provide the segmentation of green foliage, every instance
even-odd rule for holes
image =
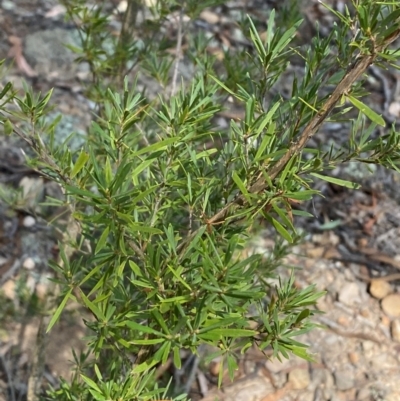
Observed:
[[[369,65],[395,65],[400,55],[389,46],[400,34],[400,6],[393,2],[359,0],[342,14],[334,11],[339,21],[327,37],[315,37],[310,45],[302,48],[292,47],[302,20],[291,21],[290,27],[274,26],[275,13],[271,11],[265,40],[261,39],[253,19],[248,20],[249,30],[244,33],[252,44],[252,51],[227,54],[223,64],[206,53],[207,41],[203,36],[190,37],[190,27],[186,27],[189,45],[187,58],[192,61],[196,71],[192,81],[182,83],[177,92],[170,91],[172,71],[177,60],[164,51],[168,44],[160,28],[170,11],[187,12],[194,18],[200,11],[198,1],[188,0],[183,8],[175,1],[159,1],[151,11],[154,19],[143,21],[140,40],[131,35],[124,24],[119,38],[114,38],[108,31],[109,16],[102,7],[90,8],[81,0],[64,0],[70,17],[80,28],[82,48],[74,48],[78,62],[89,62],[93,79],[85,94],[96,103],[96,114],[83,148],[76,152],[69,150],[67,141],[60,147],[54,146],[54,127],[43,123],[51,93],[34,95],[28,88],[23,96],[16,96],[10,84],[1,91],[1,117],[6,134],[15,133],[22,137],[37,154],[30,164],[63,187],[66,195],[65,204],[81,231],[63,249],[74,247],[75,257],[62,250],[60,261],[54,265],[61,294],[48,329],[55,325],[69,299],[77,302],[93,316],[86,324],[92,334],[87,340],[93,360],[76,357],[77,371],[71,383],[63,382],[60,389],[49,391],[48,399],[146,400],[160,396],[165,390],[155,385],[154,368],[172,357],[176,368],[182,365],[180,350],[185,349],[196,355],[200,346],[209,345],[216,351],[207,358],[222,357],[230,376],[234,376],[237,358],[250,347],[271,348],[276,358],[288,358],[292,353],[310,361],[307,346],[294,338],[311,330],[315,303],[323,294],[312,287],[300,290],[294,286],[294,276],[274,287],[269,282],[286,251],[279,240],[270,258],[260,254],[243,256],[252,228],[263,222],[269,223],[287,244],[298,241],[293,215],[303,213],[292,209],[292,200],[307,201],[319,194],[312,188],[315,178],[356,189],[357,184],[328,176],[329,169],[351,160],[382,165],[398,170],[400,151],[400,135],[393,126],[382,138],[371,139],[376,124],[384,125],[385,120],[358,98],[364,95],[359,82]],[[358,118],[352,120],[352,131],[347,146],[338,150],[312,149],[306,147],[307,142],[326,121],[344,120],[354,106],[359,112]],[[297,55],[304,61],[304,77],[294,77],[291,92],[287,97],[279,92],[279,86],[291,58]],[[223,109],[228,95],[246,112],[242,120],[232,120],[229,129],[218,128],[214,119]],[[131,70],[155,78],[165,90],[155,98],[138,92],[136,82],[130,83]],[[140,2],[131,2],[125,17],[136,16]],[[238,73],[238,58],[247,66]],[[18,111],[6,107],[13,99]],[[15,123],[22,120],[26,124],[20,130]]]

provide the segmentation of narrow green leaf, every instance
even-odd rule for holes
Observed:
[[[196,154],[195,156],[196,160],[203,158],[205,158],[212,155],[213,154],[217,152],[217,149],[215,148],[210,148],[212,149],[208,149]]]
[[[160,299],[159,302],[161,302],[163,304],[171,303],[176,304],[183,304],[188,302],[192,300],[192,298],[188,295],[184,296],[169,297],[164,299]]]
[[[133,199],[131,201],[131,205],[134,205],[140,202],[156,189],[158,186],[159,188],[159,184],[157,184],[140,193],[140,194]]]
[[[162,360],[164,353],[168,343],[164,343],[157,351],[153,356],[141,364],[140,365],[136,365],[132,372],[132,374],[138,374],[147,371],[157,364]]]
[[[253,22],[249,16],[248,17],[250,25],[250,35],[253,43],[257,50],[257,52],[260,58],[263,59],[265,58],[267,54],[263,43]]]
[[[236,98],[238,98],[238,97],[237,93],[236,93],[230,89],[228,87],[215,77],[211,75],[209,75],[214,81],[226,91]]]
[[[167,341],[163,346],[164,346],[163,354],[162,356],[161,363],[164,364],[166,363],[169,357],[170,352],[171,348],[171,341]]]
[[[255,156],[255,161],[257,162],[265,158],[264,151],[271,142],[272,140],[271,136],[267,134],[264,134],[263,138]]]
[[[236,360],[233,355],[228,355],[227,358],[228,373],[231,380],[235,379],[234,378],[235,372],[238,368],[238,366]]]
[[[4,128],[4,133],[6,136],[10,136],[13,132],[13,126],[9,119],[6,119],[3,124]]]
[[[272,206],[276,213],[281,219],[283,223],[284,223],[286,227],[290,227],[291,230],[295,232],[296,232],[295,228],[294,228],[293,224],[290,220],[287,215],[287,211],[286,213],[280,208],[275,204],[277,203],[272,203]]]
[[[54,313],[50,321],[46,330],[46,333],[48,333],[57,321],[59,318],[72,292],[72,289],[70,289],[64,297],[62,301]]]
[[[335,220],[329,221],[325,223],[318,226],[318,230],[332,230],[342,225],[343,225],[343,221],[341,219],[337,219]]]
[[[132,176],[132,180],[133,180],[135,185],[138,185],[138,183],[136,179],[139,174],[144,170],[150,166],[155,160],[156,159],[148,159],[139,164],[132,172],[131,174]]]
[[[168,138],[148,146],[136,151],[133,151],[130,155],[131,157],[135,157],[146,153],[150,153],[154,152],[158,150],[161,150],[173,144],[179,140],[181,138],[177,137],[171,137],[173,138]]]
[[[80,375],[83,380],[84,381],[93,389],[97,392],[100,393],[101,393],[101,390],[93,380],[88,377],[82,374]]]
[[[163,337],[165,335],[164,334],[151,328],[152,327],[142,325],[137,323],[133,321],[126,321],[124,322],[126,326],[133,330],[141,332],[155,335],[159,337]]]
[[[292,347],[291,352],[295,355],[299,357],[304,360],[311,362],[315,362],[315,358],[307,352],[307,349],[303,347],[293,346]]]
[[[101,321],[105,321],[106,320],[105,316],[102,312],[93,302],[88,299],[84,292],[80,289],[79,290],[80,296],[83,301],[85,305],[94,315],[97,319]]]
[[[177,280],[185,287],[190,291],[192,291],[191,287],[186,283],[184,279],[183,280],[179,272],[173,269],[171,265],[168,264],[167,267],[172,273]]]
[[[104,166],[104,176],[107,189],[108,188],[110,188],[112,180],[113,175],[112,170],[111,162],[109,157],[106,157],[105,163]]]
[[[168,327],[163,317],[160,312],[156,309],[153,309],[151,312],[154,317],[160,326],[164,331],[166,334],[170,334],[169,328]]]
[[[174,364],[177,369],[181,369],[182,364],[181,362],[180,353],[180,349],[178,347],[174,347],[173,350],[173,360]]]
[[[259,134],[264,130],[266,126],[271,120],[276,111],[279,107],[281,103],[280,101],[277,101],[269,110],[265,115],[261,117],[261,121],[259,124],[259,125],[255,131],[258,135]]]
[[[0,99],[2,99],[6,94],[12,87],[12,86],[11,82],[7,82],[7,83],[4,87],[2,91],[0,93]]]
[[[364,114],[372,121],[384,127],[386,125],[385,121],[381,115],[379,115],[369,107],[368,106],[357,99],[350,95],[347,95],[347,97],[353,105],[357,108]]]
[[[165,339],[163,338],[157,338],[153,339],[149,339],[137,340],[133,340],[129,341],[129,344],[138,345],[153,345],[158,344],[165,341]]]
[[[313,196],[319,193],[319,191],[315,190],[301,190],[303,191],[295,192],[285,192],[283,196],[288,199],[303,201],[312,199]]]
[[[51,88],[48,92],[38,104],[37,103],[36,109],[41,111],[48,103],[53,93],[53,88]]]
[[[100,237],[96,246],[95,251],[95,255],[101,250],[103,249],[106,243],[108,236],[110,228],[111,227],[107,226]]]
[[[272,217],[268,215],[264,215],[264,216],[267,220],[271,222],[274,227],[279,234],[290,243],[293,243],[293,239],[289,232],[283,227],[281,223]]]
[[[350,24],[351,20],[346,18],[341,12],[335,10],[329,6],[324,2],[320,1],[321,5],[327,9],[344,23],[345,25],[350,27]]]
[[[126,180],[126,178],[132,167],[133,163],[132,161],[128,162],[124,159],[123,159],[115,174],[113,181],[110,186],[110,190],[114,193],[121,187]],[[122,197],[123,194],[118,195]]]
[[[300,210],[293,209],[292,212],[293,216],[294,215],[305,217],[315,217],[314,215],[308,212]]]
[[[129,223],[129,228],[133,231],[135,231],[152,234],[163,234],[163,231],[159,229],[152,227],[148,226],[144,226],[137,223],[131,223],[130,225]]]
[[[85,165],[89,158],[89,154],[86,152],[82,150],[71,172],[71,178],[74,178],[82,169]]]
[[[337,185],[346,187],[352,189],[358,189],[362,186],[359,184],[344,180],[328,176],[326,176],[316,173],[310,173],[310,175],[323,180]]]
[[[248,329],[239,329],[221,328],[217,328],[219,329],[214,329],[207,332],[205,335],[216,336],[221,336],[233,338],[247,337],[251,337],[257,335],[258,333],[257,331]]]
[[[246,187],[243,182],[242,182],[240,178],[236,173],[237,172],[233,172],[233,173],[232,177],[239,189],[246,198],[247,196],[248,198],[249,194],[247,190]]]
[[[293,27],[285,31],[274,48],[272,49],[271,49],[273,56],[275,56],[280,53],[281,53],[294,37],[298,28],[302,23],[303,19],[300,20],[294,23]]]
[[[269,52],[270,50],[271,42],[273,38],[274,29],[275,23],[275,9],[272,9],[268,20],[267,29],[267,39],[266,37],[267,51]]]
[[[65,187],[68,193],[68,194],[75,195],[79,195],[88,197],[94,199],[103,199],[103,197],[99,195],[93,193],[89,191],[78,188],[70,185],[66,185]]]
[[[295,325],[299,324],[301,321],[309,317],[310,315],[310,311],[309,309],[305,309],[301,311],[297,317],[295,323]]]
[[[95,364],[94,367],[95,372],[98,380],[101,381],[103,380],[103,378],[97,364]]]
[[[239,321],[240,317],[236,316],[235,317],[231,317],[216,319],[206,320],[208,321],[203,322],[203,326],[199,329],[199,333],[202,334],[215,329],[224,326],[230,325]]]
[[[279,186],[284,186],[284,182],[285,184],[287,182],[287,178],[289,175],[289,179],[291,177],[296,169],[296,167],[293,167],[293,165],[297,157],[296,153],[295,155],[292,156],[285,166],[285,167],[280,175],[279,180]]]
[[[79,286],[81,286],[94,275],[98,273],[101,269],[103,264],[99,263],[92,269],[90,271],[84,278],[80,281]],[[89,295],[91,295],[90,292]]]

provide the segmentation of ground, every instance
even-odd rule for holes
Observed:
[[[360,190],[342,190],[333,185],[321,184],[320,189],[325,196],[306,206],[317,218],[298,222],[308,234],[303,244],[296,247],[285,262],[299,267],[296,285],[302,287],[315,283],[318,289],[327,291],[318,304],[318,310],[325,312],[315,319],[323,326],[301,339],[310,345],[316,361],[310,363],[294,358],[280,362],[252,350],[243,359],[236,379],[217,390],[215,384],[220,362],[216,360],[208,366],[193,364],[196,379],[190,390],[193,399],[237,401],[307,401],[400,400],[400,250],[400,201],[399,174],[378,169],[372,173],[351,164],[336,173],[342,177],[355,179],[363,185]],[[38,319],[30,308],[23,316],[15,317],[15,312],[31,304],[32,294],[40,299],[46,292],[51,271],[48,267],[48,260],[57,256],[56,236],[47,223],[59,211],[39,205],[46,195],[61,196],[59,188],[25,166],[20,143],[0,135],[0,190],[11,186],[23,188],[22,195],[15,199],[12,209],[0,200],[0,279],[2,300],[0,318],[0,400],[25,399],[30,365],[37,341]],[[61,142],[72,130],[83,136],[90,121],[90,102],[84,97],[81,83],[87,78],[87,66],[73,66],[73,56],[62,44],[77,41],[72,27],[63,21],[63,9],[56,0],[3,1],[0,7],[0,58],[14,59],[1,83],[11,80],[19,90],[24,79],[37,90],[45,91],[55,87],[52,102],[56,111],[64,116],[57,135]],[[57,386],[59,375],[68,378],[70,373],[71,348],[83,349],[81,338],[85,330],[72,304],[65,318],[51,333],[47,340],[44,382]],[[399,75],[390,70],[383,72],[373,67],[367,82],[371,106],[391,124],[400,114]],[[197,21],[213,27],[224,45],[234,45],[237,37],[230,21],[234,13],[246,6],[252,12],[266,13],[272,6],[279,7],[279,2],[268,1],[262,2],[238,0],[225,7],[205,10]],[[307,43],[313,35],[313,23],[319,19],[324,30],[329,28],[330,18],[317,2],[302,2],[302,10],[306,20],[301,39]],[[314,139],[315,145],[327,135],[340,142],[348,127],[332,123]],[[268,251],[273,246],[268,234],[264,232],[254,240],[254,247]],[[240,111],[221,114],[221,124],[227,124],[230,118],[240,118]],[[346,1],[329,2],[338,9],[342,9]],[[83,139],[78,134],[73,146],[79,147]],[[190,72],[181,67],[181,74],[190,78]],[[158,92],[149,82],[149,91]],[[114,1],[117,6],[124,2]]]

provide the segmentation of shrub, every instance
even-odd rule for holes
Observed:
[[[216,351],[207,357],[221,356],[232,378],[236,369],[238,356],[253,346],[273,349],[273,357],[288,358],[291,353],[310,360],[306,345],[295,339],[312,328],[313,307],[321,294],[312,286],[301,290],[294,286],[294,275],[274,287],[270,281],[286,249],[279,240],[272,255],[252,254],[244,257],[242,251],[260,223],[268,223],[288,245],[298,240],[294,217],[307,214],[292,207],[293,203],[307,201],[318,195],[312,184],[317,178],[355,189],[358,185],[329,175],[329,170],[348,161],[379,164],[394,169],[398,169],[400,138],[393,125],[382,137],[371,138],[378,125],[386,126],[384,119],[359,99],[366,95],[363,84],[370,65],[396,67],[400,52],[390,46],[400,35],[400,5],[393,1],[355,0],[342,14],[331,9],[337,21],[328,36],[316,35],[308,46],[296,46],[296,34],[303,21],[294,16],[275,21],[275,12],[270,12],[265,41],[258,33],[264,23],[244,18],[240,23],[250,46],[226,51],[222,63],[206,51],[210,39],[182,20],[184,14],[195,20],[202,8],[217,3],[188,0],[183,7],[172,1],[156,1],[140,25],[140,38],[134,36],[142,10],[139,2],[129,2],[118,38],[110,34],[107,3],[90,8],[81,0],[63,0],[70,18],[80,28],[81,48],[71,47],[77,54],[77,62],[88,62],[92,78],[85,93],[95,104],[94,118],[84,146],[76,152],[69,149],[67,141],[60,146],[54,146],[54,124],[44,122],[51,94],[39,95],[28,89],[22,97],[13,92],[11,82],[1,91],[1,113],[4,131],[24,139],[36,155],[28,163],[63,188],[66,200],[48,199],[47,204],[67,207],[70,215],[58,262],[52,263],[57,275],[57,305],[47,326],[48,331],[55,325],[68,301],[75,300],[94,317],[85,322],[91,333],[87,340],[92,360],[76,356],[78,368],[71,382],[63,381],[61,387],[48,392],[47,399],[146,400],[164,394],[154,379],[154,368],[172,358],[176,368],[182,367],[181,349],[197,354],[200,346],[209,345]],[[345,146],[325,149],[306,148],[307,143],[326,121],[351,120],[351,132]],[[291,59],[301,57],[304,68],[302,77],[292,76],[291,92],[285,97],[278,89]],[[246,111],[242,120],[231,120],[229,128],[219,127],[216,117],[230,102]],[[178,15],[175,57],[166,52],[172,42],[165,33],[165,22],[170,14]],[[188,46],[184,59],[194,67],[193,79],[178,81],[183,38]],[[151,77],[162,89],[156,97],[136,89],[144,76]]]

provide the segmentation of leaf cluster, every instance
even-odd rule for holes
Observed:
[[[295,21],[286,31],[275,25],[275,13],[271,11],[265,40],[261,39],[253,19],[248,20],[251,50],[238,50],[238,57],[245,59],[248,70],[239,80],[232,74],[236,55],[226,54],[225,68],[207,53],[207,40],[201,35],[188,41],[188,57],[197,68],[192,82],[183,82],[176,94],[161,93],[157,98],[146,97],[128,77],[136,67],[138,80],[145,73],[166,87],[171,83],[171,70],[176,60],[165,58],[167,42],[155,42],[168,12],[182,7],[174,2],[157,2],[139,40],[123,25],[119,40],[109,35],[109,19],[102,6],[91,8],[79,0],[64,0],[69,15],[80,29],[82,47],[73,49],[78,55],[77,62],[89,62],[93,77],[86,94],[98,106],[86,142],[80,151],[69,150],[68,139],[60,147],[54,144],[54,124],[46,124],[44,120],[51,94],[34,94],[27,87],[24,96],[16,96],[10,83],[1,92],[1,115],[5,133],[21,136],[37,154],[30,164],[63,187],[66,202],[50,198],[47,204],[67,207],[79,231],[61,246],[60,260],[53,263],[61,295],[48,328],[53,328],[69,300],[77,302],[93,317],[86,322],[91,334],[87,341],[95,361],[85,363],[76,356],[78,370],[71,384],[63,382],[61,388],[49,393],[49,397],[60,399],[149,399],[164,392],[154,384],[154,368],[172,359],[177,368],[182,368],[182,349],[197,355],[200,347],[206,345],[215,350],[208,359],[220,356],[233,379],[239,356],[253,346],[263,350],[272,349],[274,356],[288,358],[292,353],[310,361],[306,345],[294,338],[313,329],[314,304],[323,294],[312,287],[296,289],[293,276],[273,287],[269,282],[284,252],[278,240],[275,253],[243,255],[253,228],[262,223],[270,225],[288,245],[298,241],[294,217],[308,214],[292,206],[319,195],[312,185],[317,178],[356,189],[357,184],[329,176],[329,169],[352,160],[383,165],[398,170],[400,138],[393,125],[380,139],[371,139],[377,125],[385,125],[385,120],[360,99],[360,82],[370,65],[395,65],[400,55],[389,47],[400,34],[400,6],[394,3],[370,0],[354,1],[352,7],[341,14],[333,10],[339,20],[327,37],[316,37],[308,47],[291,46],[303,21]],[[359,110],[359,117],[353,120],[350,138],[345,148],[307,149],[307,142],[326,122],[346,119],[350,109]],[[244,117],[223,128],[216,123],[228,96],[244,109]],[[300,56],[305,67],[302,77],[293,76],[291,92],[285,95],[278,90],[293,56]],[[199,15],[199,3],[193,0],[186,3],[181,11]],[[137,16],[136,11],[128,8],[125,19]],[[18,110],[6,108],[11,101]],[[26,123],[21,129],[17,123],[22,120]],[[221,367],[220,384],[225,370]]]

